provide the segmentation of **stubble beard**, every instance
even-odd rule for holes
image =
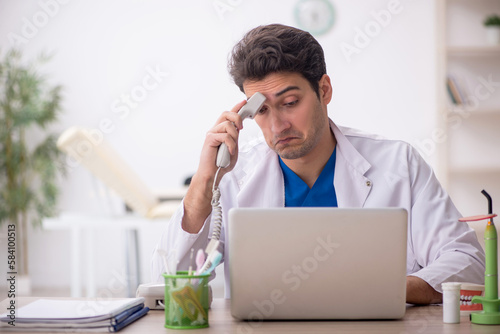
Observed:
[[[282,133],[273,140],[273,145],[272,149],[283,159],[297,159],[305,156],[315,148],[321,139],[325,130],[323,111],[319,102],[319,100],[314,111],[313,125],[309,130],[306,136],[306,140],[302,144],[298,145],[290,144],[292,145],[286,145],[280,149],[276,148],[276,144],[279,138],[294,137],[300,140],[305,136],[302,133],[293,129],[288,130]]]

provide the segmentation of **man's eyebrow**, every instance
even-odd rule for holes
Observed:
[[[289,86],[275,94],[275,97],[280,97],[278,96],[282,95],[291,90],[299,90],[301,89],[297,86]]]

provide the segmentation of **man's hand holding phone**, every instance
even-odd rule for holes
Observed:
[[[260,109],[265,101],[265,97],[261,93],[256,93],[247,101],[242,101],[234,106],[231,110],[223,113],[218,119],[216,123],[207,133],[203,147],[197,172],[193,177],[188,191],[184,200],[184,215],[182,226],[185,231],[192,233],[198,233],[211,211],[212,188],[214,184],[218,184],[223,175],[224,175],[233,169],[236,163],[238,154],[238,144],[239,132],[243,127],[243,119],[248,118],[253,118]],[[220,166],[217,180],[215,180],[215,175]]]
[[[218,152],[221,145],[224,143],[230,155],[230,164],[224,168],[224,170],[219,173],[220,177],[226,173],[232,170],[237,160],[239,131],[243,128],[243,121],[238,112],[248,101],[241,101],[232,108],[231,111],[227,111],[223,112],[216,122],[216,124],[207,132],[201,155],[200,162],[197,173],[206,173],[206,177],[214,177],[215,173],[218,168],[216,164]]]

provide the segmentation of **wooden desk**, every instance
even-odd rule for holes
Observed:
[[[409,306],[405,316],[402,320],[384,321],[279,321],[257,322],[241,322],[234,320],[230,314],[230,301],[223,299],[215,299],[209,314],[210,327],[205,329],[187,330],[172,330],[164,328],[164,312],[153,310],[141,319],[123,329],[120,333],[135,333],[139,334],[150,333],[183,333],[192,332],[197,334],[210,333],[239,333],[243,334],[264,333],[341,333],[395,333],[399,334],[414,333],[451,333],[500,333],[500,326],[475,325],[470,323],[468,316],[462,316],[460,324],[443,324],[442,319],[442,306]],[[16,300],[19,307],[37,299],[33,297],[21,297]],[[4,299],[0,304],[2,311],[7,305],[8,299]]]

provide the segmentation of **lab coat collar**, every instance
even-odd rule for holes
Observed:
[[[337,152],[335,169],[334,184],[337,197],[338,207],[363,207],[372,187],[372,183],[365,175],[372,165],[360,154],[342,131],[330,119],[330,126],[333,132],[337,142]],[[346,127],[345,132],[349,131]]]
[[[330,119],[330,126],[333,132],[337,142],[337,146],[334,182],[338,205],[340,207],[363,207],[372,185],[370,180],[363,175],[370,169],[371,165],[355,148],[340,129]],[[264,156],[256,165],[253,173],[248,174],[245,170],[238,180],[240,191],[237,196],[238,207],[283,207],[285,202],[283,174],[279,162],[278,155],[273,151],[267,147]]]

